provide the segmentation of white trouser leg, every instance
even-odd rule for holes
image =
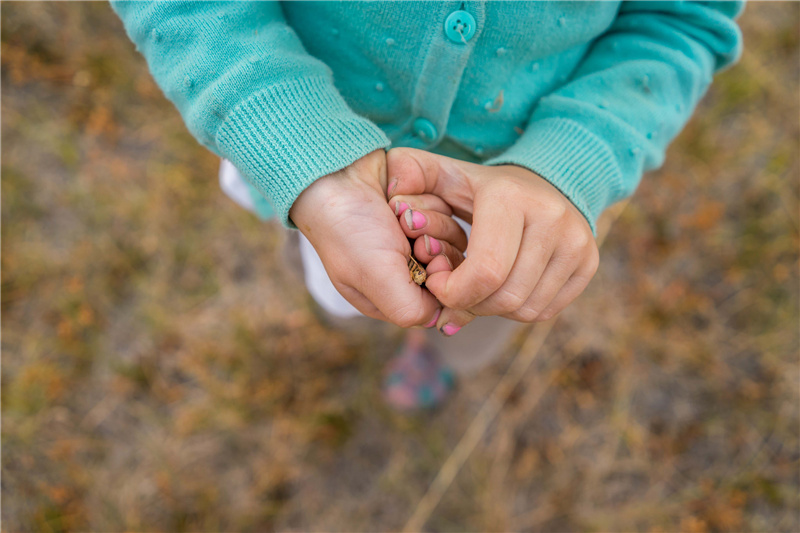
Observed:
[[[340,318],[349,318],[363,315],[339,293],[331,281],[318,254],[310,242],[303,234],[298,232],[300,241],[300,250],[305,276],[305,281],[308,291],[319,305],[329,313]]]
[[[219,171],[219,178],[220,186],[224,193],[236,203],[240,206],[247,210],[255,213],[255,206],[249,190],[244,179],[239,172],[230,161],[226,159],[222,159]]]

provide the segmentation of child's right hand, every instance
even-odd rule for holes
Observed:
[[[342,170],[320,178],[302,192],[290,209],[290,218],[309,240],[319,255],[332,282],[345,299],[365,315],[406,327],[422,325],[432,327],[439,314],[440,305],[430,292],[418,286],[411,280],[407,264],[411,247],[386,199],[386,155],[384,150],[376,150]]]

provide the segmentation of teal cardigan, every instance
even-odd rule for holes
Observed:
[[[661,166],[668,143],[679,133],[710,83],[714,72],[736,61],[741,52],[741,33],[734,20],[742,9],[742,2],[503,2],[481,1],[408,2],[112,2],[131,39],[147,60],[155,80],[178,109],[196,139],[221,157],[228,158],[274,207],[283,223],[292,226],[287,214],[297,196],[316,179],[347,166],[373,150],[395,146],[409,146],[489,165],[516,164],[542,175],[571,200],[592,225],[607,206],[633,193],[644,171]]]

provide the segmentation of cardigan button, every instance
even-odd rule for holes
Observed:
[[[451,41],[460,44],[464,44],[475,34],[476,28],[476,23],[474,17],[466,11],[458,10],[450,14],[446,19],[444,25],[444,29],[447,36]]]
[[[438,131],[432,122],[424,118],[419,117],[413,122],[413,131],[416,136],[427,143],[433,142],[438,136]]]

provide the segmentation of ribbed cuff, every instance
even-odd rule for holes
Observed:
[[[603,210],[620,197],[622,174],[613,153],[606,143],[576,122],[569,119],[549,118],[531,123],[521,138],[504,153],[485,162],[486,165],[514,164],[528,169],[540,175],[558,189],[580,210],[590,224],[592,231],[596,232],[596,221]]]
[[[380,128],[352,111],[327,77],[318,77],[292,80],[256,93],[232,110],[218,131],[216,141],[220,153],[229,159],[255,187],[269,198],[282,222],[289,227],[295,227],[289,219],[289,210],[300,193],[318,178],[342,169],[374,150],[389,147],[389,140]]]

